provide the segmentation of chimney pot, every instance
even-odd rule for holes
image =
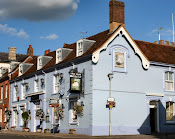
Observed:
[[[165,44],[168,45],[169,45],[169,41],[165,41]]]
[[[159,44],[164,45],[164,40],[159,40]]]
[[[9,47],[9,51],[8,60],[11,61],[15,61],[16,59],[16,47]]]
[[[33,57],[33,50],[32,45],[29,45],[29,47],[27,51],[27,56],[29,56]]]
[[[158,44],[158,41],[155,41],[154,44]]]
[[[171,46],[174,46],[175,45],[174,42],[171,42]]]
[[[125,25],[125,16],[124,14],[125,6],[124,2],[115,0],[111,0],[109,5],[110,9],[110,32],[114,30],[120,25]]]
[[[49,49],[45,51],[45,55],[48,55],[46,54],[50,53],[50,49]]]

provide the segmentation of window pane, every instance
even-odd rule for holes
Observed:
[[[172,81],[173,81],[173,73],[171,72],[169,72],[169,80]]]
[[[165,72],[165,80],[168,80],[168,72]]]
[[[170,91],[174,90],[174,83],[172,82],[166,81],[165,84],[166,90],[170,90]]]

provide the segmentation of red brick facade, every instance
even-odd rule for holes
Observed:
[[[5,127],[7,123],[7,121],[5,121],[5,109],[9,110],[9,103],[10,91],[10,87],[9,80],[4,80],[6,81],[0,82],[0,98],[1,98],[1,94],[2,96],[1,92],[3,87],[3,96],[2,97],[3,99],[0,99],[0,104],[0,109],[2,109],[2,122],[0,122],[0,126],[3,128],[5,128]]]

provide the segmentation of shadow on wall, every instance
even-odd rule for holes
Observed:
[[[167,112],[167,118],[169,118],[169,121],[166,121],[166,109],[163,105],[161,101],[160,100],[158,101],[150,101],[149,105],[147,109],[148,113],[148,115],[144,122],[138,130],[139,133],[142,134],[151,134],[158,138],[166,138],[167,134],[167,133],[175,133],[175,126],[174,117],[171,116],[171,110],[174,111],[173,104],[174,106],[173,102],[166,102],[166,106],[168,111]],[[175,138],[175,134],[174,134],[174,138]]]
[[[56,125],[55,127],[55,132],[54,133],[60,133],[59,126],[60,125]],[[54,129],[51,129],[50,131],[52,134],[54,130]]]

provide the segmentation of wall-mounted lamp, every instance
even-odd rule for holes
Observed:
[[[14,86],[17,93],[18,90],[18,86],[17,85]]]
[[[41,83],[44,83],[44,79],[42,78],[40,79]]]
[[[63,79],[63,73],[60,73],[60,78]]]
[[[63,110],[65,107],[63,103],[61,107],[62,107]]]
[[[81,102],[81,106],[84,106],[84,102],[82,100]]]

